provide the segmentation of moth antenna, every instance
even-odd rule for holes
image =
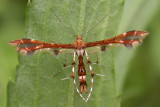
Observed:
[[[103,22],[103,20],[109,15],[105,15],[96,25],[86,32],[85,32],[80,36],[84,37],[83,36],[91,31],[96,28],[99,24]]]
[[[71,78],[72,77],[68,77],[61,79],[62,80],[66,80]]]
[[[65,26],[57,15],[55,14],[56,17],[60,23],[60,25],[64,27],[67,32],[73,35],[77,35],[76,34]]]

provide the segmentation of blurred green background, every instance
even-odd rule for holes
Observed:
[[[27,0],[0,0],[0,107],[4,107],[6,106],[7,96],[7,85],[8,81],[12,79],[11,77],[13,77],[14,73],[16,71],[16,67],[18,64],[18,57],[15,48],[12,47],[8,45],[8,42],[15,39],[22,38],[23,32],[24,34],[25,15],[25,10],[27,2]]]
[[[122,107],[156,107],[160,106],[160,52],[160,48],[159,50],[160,42],[160,5],[159,3],[159,8],[156,9],[150,21],[151,22],[147,24],[147,29],[150,33],[150,34],[144,41],[143,45],[142,45],[138,48],[137,49],[135,54],[130,63],[130,66],[128,67],[128,71],[127,75],[125,79],[125,83],[123,87],[122,102]],[[1,0],[0,3],[0,107],[4,107],[6,106],[7,96],[7,84],[9,80],[13,80],[15,78],[12,78],[16,69],[16,67],[18,64],[18,57],[15,48],[8,45],[8,42],[12,40],[22,38],[23,34],[24,34],[25,16],[25,9],[27,4],[27,0]]]

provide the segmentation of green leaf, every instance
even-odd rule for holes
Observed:
[[[124,9],[121,21],[119,28],[119,32],[121,33],[126,31],[127,30],[145,30],[145,28],[149,25],[147,25],[154,16],[159,7],[159,0],[150,1],[150,0],[128,0],[125,2]],[[125,82],[126,76],[128,72],[128,68],[130,64],[130,60],[135,53],[134,48],[133,50],[129,50],[124,48],[123,49],[121,48],[116,50],[115,66],[116,72],[116,85],[118,90],[117,94],[120,94],[122,90],[124,82]],[[146,38],[145,40],[142,42],[145,42]],[[149,30],[148,32],[150,32]]]
[[[159,90],[160,89],[159,85],[160,79],[159,81],[160,76],[159,73],[160,69],[159,65],[160,65],[159,57],[160,50],[156,49],[159,47],[160,43],[159,41],[160,37],[159,38],[160,32],[159,33],[160,23],[159,21],[160,17],[160,1],[158,0],[150,1],[148,0],[148,2],[145,2],[141,8],[141,9],[140,13],[144,13],[143,14],[139,14],[135,20],[134,21],[137,25],[140,19],[141,21],[137,27],[145,27],[147,24],[147,31],[151,34],[145,39],[143,44],[138,48],[135,55],[133,59],[130,63],[130,65],[125,82],[123,88],[122,103],[121,107],[131,107],[129,106],[136,107],[148,107],[155,106],[153,107],[159,106],[159,100],[158,100],[160,95]],[[147,7],[149,6],[150,8]],[[136,25],[131,25],[134,26]]]
[[[115,59],[122,57],[120,56],[115,56],[115,52],[117,55],[120,51],[114,51],[118,49],[112,48],[106,52],[98,52],[100,63],[104,65],[102,66],[93,65],[93,72],[106,75],[103,77],[99,77],[95,76],[94,83],[93,92],[90,99],[87,103],[82,100],[76,91],[74,87],[72,79],[63,81],[61,79],[71,75],[71,68],[64,69],[63,67],[64,59],[67,58],[67,63],[69,66],[72,62],[72,57],[74,56],[69,55],[67,56],[63,53],[56,56],[52,56],[47,52],[43,52],[37,53],[31,56],[25,56],[20,54],[19,59],[20,65],[16,73],[16,78],[15,83],[11,82],[8,85],[8,107],[20,107],[24,106],[31,107],[42,107],[65,106],[72,107],[70,106],[83,107],[87,106],[97,107],[101,106],[108,107],[120,107],[120,96],[119,86],[117,86],[118,81],[122,76],[118,77],[116,73],[118,72],[115,61]],[[82,0],[33,0],[28,2],[27,10],[26,15],[26,28],[24,38],[31,38],[43,41],[49,42],[51,41],[59,43],[73,43],[75,40],[77,35],[80,35],[85,32],[92,28],[107,14],[107,17],[102,23],[93,30],[87,34],[82,37],[85,42],[95,41],[109,38],[117,35],[118,30],[122,33],[119,25],[122,20],[121,18],[123,11],[124,1],[120,0],[101,0],[94,0],[90,1]],[[90,87],[90,72],[86,63],[87,77],[88,91]],[[92,62],[96,61],[97,55],[89,55]],[[125,69],[124,63],[119,63],[118,67],[119,66],[123,65]],[[124,57],[132,57],[129,53]],[[76,80],[77,78],[77,72],[75,72]],[[61,24],[58,19],[58,17],[61,21]],[[72,34],[73,31],[76,35]],[[122,83],[118,84],[121,86]],[[85,98],[87,96],[84,94]]]
[[[15,39],[16,38],[20,38],[24,31],[24,21],[22,20],[24,17],[24,12],[25,8],[24,7],[25,1],[11,2],[10,2],[7,0],[1,0],[0,3],[0,107],[6,107],[7,95],[7,88],[8,82],[11,78],[11,75],[15,73],[17,64],[18,64],[17,54],[15,48],[8,45],[8,42]]]

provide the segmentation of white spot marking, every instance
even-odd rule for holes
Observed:
[[[83,79],[86,79],[86,76],[83,76]]]
[[[124,35],[125,36],[126,36],[126,32],[122,34]]]
[[[34,42],[36,40],[32,39],[31,38],[31,42]]]
[[[75,63],[75,58],[76,52],[74,52],[73,62],[74,61]]]
[[[21,40],[21,43],[23,43],[23,40]]]
[[[72,72],[74,72],[74,65],[72,68]]]
[[[82,76],[79,76],[80,81],[82,78]]]
[[[93,82],[93,77],[91,80],[92,84]]]
[[[80,49],[82,50],[76,50],[76,51],[79,57],[80,54],[81,55],[83,56],[84,50],[85,49]]]
[[[31,51],[27,48],[24,48],[28,51]]]
[[[77,89],[78,94],[79,92],[79,90]]]
[[[82,48],[80,51],[83,55],[84,51]]]
[[[136,41],[132,43],[133,47],[135,47],[139,45],[140,43],[137,41]]]
[[[41,48],[41,46],[36,46],[36,49]]]
[[[137,31],[136,32],[135,30],[134,35],[136,35]]]
[[[114,44],[109,44],[109,46],[112,46]]]
[[[92,70],[91,64],[89,67],[90,67],[90,70]]]
[[[75,83],[73,84],[76,84],[75,78],[73,82]]]
[[[83,68],[82,70],[84,72],[85,72]]]
[[[91,92],[93,89],[94,88],[91,88]]]
[[[120,43],[123,43],[123,41],[120,41]]]

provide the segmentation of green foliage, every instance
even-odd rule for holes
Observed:
[[[0,107],[6,107],[7,93],[7,88],[8,80],[11,79],[11,74],[13,78],[18,62],[17,55],[15,48],[8,45],[8,42],[12,40],[20,38],[24,31],[24,21],[25,1],[19,1],[18,3],[14,1],[15,2],[12,2],[8,0],[1,0],[0,3]]]
[[[112,50],[106,53],[108,54],[103,53],[104,58],[99,54],[101,62],[106,66],[103,68],[97,66],[93,67],[95,73],[101,73],[105,75],[105,78],[99,77],[95,77],[94,88],[92,96],[89,102],[85,103],[76,92],[72,80],[61,81],[61,79],[67,76],[71,76],[71,68],[67,69],[63,69],[64,55],[65,54],[61,54],[56,57],[52,56],[48,53],[43,52],[30,56],[26,56],[20,55],[19,62],[20,60],[20,65],[16,74],[16,82],[8,85],[9,93],[8,106],[38,106],[65,106],[86,106],[90,105],[95,106],[119,106],[119,100],[116,95],[115,79],[114,60],[114,55]],[[25,38],[32,38],[49,42],[52,40],[55,42],[64,43],[74,43],[76,36],[81,34],[85,32],[94,26],[106,15],[108,15],[104,22],[93,31],[84,36],[84,40],[87,42],[92,41],[89,39],[93,38],[93,41],[103,39],[105,34],[106,38],[113,36],[111,35],[116,35],[120,21],[120,17],[122,13],[122,5],[121,1],[116,0],[114,4],[109,3],[112,1],[84,1],[59,1],[40,0],[36,1],[32,1],[31,3],[28,3],[26,17],[26,29]],[[59,22],[55,15],[57,15],[65,26],[67,27],[67,30],[70,29],[78,35],[73,35],[67,32],[65,28]],[[72,57],[70,55],[67,61],[70,65]],[[86,64],[88,77],[89,77],[89,70]],[[88,78],[88,83],[90,88],[90,78]],[[114,22],[110,21],[114,19]],[[97,34],[99,36],[93,36]],[[77,73],[74,74],[77,76]],[[78,104],[81,103],[81,105]]]
[[[35,106],[38,107],[43,106],[41,107],[66,106],[70,107],[73,106],[79,107],[89,106],[98,107],[96,106],[105,107],[120,107],[120,100],[121,92],[126,74],[129,61],[134,52],[123,48],[112,48],[108,51],[103,53],[101,51],[98,55],[100,60],[99,62],[103,64],[102,68],[101,66],[93,65],[93,69],[95,73],[104,74],[106,77],[96,77],[95,75],[93,93],[90,99],[86,104],[77,93],[74,87],[73,82],[70,78],[70,80],[61,81],[61,79],[71,75],[71,68],[65,69],[63,67],[63,63],[66,56],[62,53],[57,56],[52,56],[46,52],[42,52],[29,56],[19,55],[19,60],[20,64],[16,73],[15,82],[9,82],[8,87],[8,103],[7,101],[9,107],[17,107],[26,106],[31,107]],[[124,1],[120,0],[102,0],[103,1],[95,0],[88,1],[84,0],[68,0],[64,1],[60,0],[31,0],[27,6],[26,17],[26,21],[25,38],[32,38],[48,42],[52,41],[60,43],[74,43],[76,36],[81,34],[92,28],[94,26],[106,15],[108,16],[103,22],[92,31],[83,37],[84,41],[87,42],[105,39],[115,36],[128,30],[135,29],[142,30],[146,27],[148,22],[151,18],[157,8],[158,0],[154,0],[154,2],[143,0],[128,0]],[[88,82],[87,82],[90,88],[90,77],[89,70],[86,63]],[[67,65],[71,64],[72,60],[72,56],[67,56]],[[56,14],[62,22],[67,28],[67,29],[63,27],[56,17]],[[97,55],[91,55],[90,58],[93,63]],[[74,31],[76,35],[71,34],[70,31]],[[147,12],[149,14],[141,14]],[[75,72],[76,77],[78,72]]]
[[[160,64],[159,58],[160,59],[159,53],[160,55],[160,50],[158,49],[160,45],[160,42],[158,42],[160,39],[159,35],[160,35],[159,29],[160,27],[160,21],[159,23],[160,15],[160,9],[156,9],[155,14],[151,20],[150,24],[148,25],[147,30],[148,32],[149,30],[150,34],[145,40],[142,46],[139,47],[135,55],[135,56],[131,62],[130,66],[128,71],[129,71],[126,77],[123,89],[122,102],[122,107],[158,107],[160,103],[159,102],[160,98],[160,94],[159,89],[160,91],[160,84],[159,86],[160,80],[160,68],[159,66]],[[159,4],[156,5],[160,5],[160,1]]]

